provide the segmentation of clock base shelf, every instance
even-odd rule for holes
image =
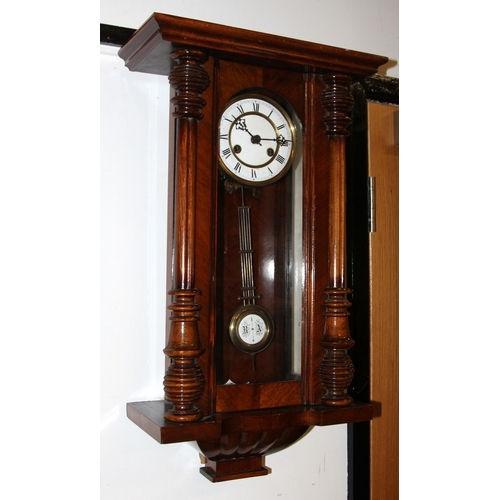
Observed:
[[[190,441],[203,441],[219,438],[224,430],[242,430],[249,431],[274,430],[286,427],[320,426],[367,421],[373,419],[373,408],[371,404],[355,401],[348,406],[334,407],[319,405],[302,405],[261,410],[254,410],[213,414],[195,422],[180,423],[165,421],[164,415],[170,405],[163,400],[154,400],[150,401],[127,403],[127,417],[162,445]]]
[[[309,431],[312,426],[320,426],[367,421],[373,419],[373,406],[367,403],[355,402],[347,406],[339,407],[301,405],[277,408],[221,413],[214,414],[195,422],[169,422],[163,418],[170,405],[163,400],[127,403],[127,417],[143,430],[161,444],[196,441],[204,457],[205,465],[199,470],[209,481],[216,482],[270,474],[270,469],[265,466],[265,456],[286,448],[294,443]]]

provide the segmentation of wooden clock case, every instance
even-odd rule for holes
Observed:
[[[118,52],[130,70],[168,76],[172,91],[171,110],[174,124],[171,133],[173,218],[172,275],[166,345],[167,367],[164,382],[165,400],[128,403],[127,416],[161,444],[196,440],[206,465],[200,471],[213,482],[269,474],[269,470],[264,464],[265,456],[291,445],[313,426],[364,421],[372,419],[372,406],[352,400],[347,392],[355,371],[347,350],[353,346],[348,323],[349,291],[346,281],[345,146],[353,100],[348,88],[353,80],[372,75],[388,58],[200,21],[154,13]],[[235,94],[252,88],[282,96],[293,108],[302,125],[303,194],[302,199],[303,265],[301,376],[288,381],[278,373],[262,373],[250,383],[218,384],[221,366],[232,355],[229,348],[220,347],[221,318],[233,305],[224,303],[227,266],[222,262],[221,241],[235,225],[223,209],[229,195],[220,187],[221,175],[217,167],[218,119],[224,106]],[[278,224],[279,210],[269,207],[274,216],[272,224],[255,222],[255,231],[272,243],[267,251],[275,255],[283,253],[279,243],[286,238],[291,226]],[[260,366],[279,367],[280,353],[284,340],[276,339],[275,348],[266,349],[269,360]],[[233,359],[230,364],[250,372],[248,355]],[[279,184],[269,202],[287,196],[286,184]],[[266,227],[281,228],[277,236],[265,231]]]

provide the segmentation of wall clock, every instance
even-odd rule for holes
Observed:
[[[268,474],[264,456],[282,450],[301,437],[313,426],[371,420],[372,405],[352,400],[348,390],[355,371],[348,351],[354,343],[349,331],[345,233],[345,144],[353,101],[349,88],[352,81],[373,74],[388,58],[163,14],[153,14],[118,52],[130,70],[166,75],[171,87],[173,171],[173,236],[166,348],[165,399],[127,404],[127,416],[160,443],[196,441],[204,458],[203,475],[214,482]]]

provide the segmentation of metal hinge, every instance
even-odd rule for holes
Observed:
[[[376,232],[376,215],[375,192],[375,177],[368,176],[368,228],[370,233]]]

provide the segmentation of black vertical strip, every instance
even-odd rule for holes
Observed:
[[[355,101],[352,113],[352,123],[346,145],[346,164],[347,206],[346,217],[347,227],[348,283],[353,292],[351,296],[350,321],[351,334],[356,343],[349,351],[355,367],[355,374],[349,394],[356,400],[366,402],[370,401],[369,386],[370,362],[369,339],[369,254],[368,211],[367,189],[368,167],[367,110],[364,88],[359,82],[350,86]],[[348,499],[353,500],[369,500],[370,488],[370,443],[369,422],[348,424]]]

